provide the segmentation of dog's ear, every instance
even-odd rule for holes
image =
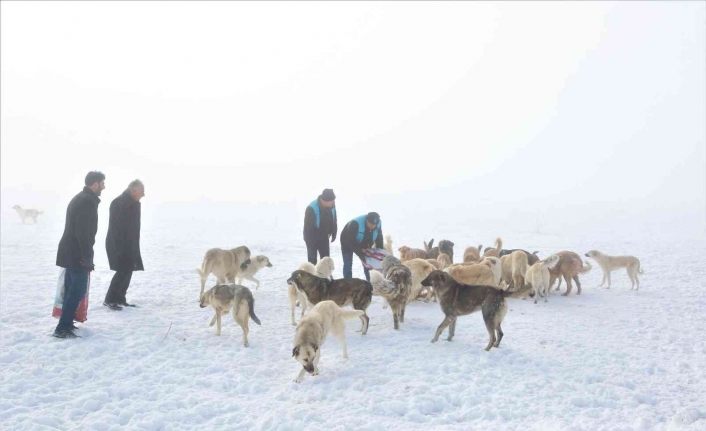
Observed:
[[[295,357],[299,354],[299,346],[295,346],[297,347],[294,347],[292,352],[292,356]]]
[[[531,254],[536,255],[540,252],[539,251],[535,251]]]

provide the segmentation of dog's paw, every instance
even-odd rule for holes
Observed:
[[[433,338],[431,341],[431,343],[435,343],[439,340],[437,338]]]

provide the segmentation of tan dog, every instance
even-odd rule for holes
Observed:
[[[577,286],[577,294],[581,294],[581,286],[578,275],[589,271],[592,267],[587,261],[585,267],[579,255],[570,251],[561,251],[556,253],[559,257],[559,261],[553,268],[549,269],[550,273],[550,286],[554,285],[554,281],[560,277],[563,277],[567,284],[567,289],[563,296],[568,296],[572,289],[572,280],[576,282]]]
[[[603,271],[603,276],[602,281],[599,287],[602,287],[607,280],[607,284],[606,288],[610,288],[611,284],[611,272],[625,267],[631,282],[631,291],[634,287],[637,291],[639,288],[639,281],[638,274],[643,274],[640,265],[639,259],[633,256],[610,256],[602,253],[596,250],[592,250],[585,254],[585,256],[594,259]]]
[[[424,250],[411,248],[407,246],[403,246],[398,249],[400,253],[400,260],[403,262],[414,259],[418,258],[423,259],[428,259],[428,253]]]
[[[435,269],[442,269],[441,267],[441,263],[437,260],[439,259],[424,259],[435,267]]]
[[[548,298],[550,290],[550,269],[554,268],[559,261],[559,255],[552,255],[547,258],[534,264],[527,269],[525,276],[525,282],[532,287],[534,294],[534,303],[536,304],[539,296],[543,296],[545,302],[548,302]]]
[[[462,284],[471,285],[498,286],[495,280],[495,276],[489,266],[485,264],[454,264],[445,269],[445,272],[449,274],[457,282]]]
[[[482,244],[477,247],[472,247],[474,246],[467,247],[464,251],[463,259],[463,263],[476,263],[480,261],[480,251],[482,248]]]
[[[327,256],[321,259],[315,266],[309,262],[302,263],[298,269],[305,271],[315,276],[332,280],[332,274],[335,268],[333,259]],[[306,294],[298,289],[297,288],[295,283],[288,283],[288,294],[291,312],[291,322],[294,327],[296,325],[295,316],[295,309],[298,301],[301,308],[302,308],[301,317],[303,317],[308,307],[312,306],[307,299]]]
[[[525,282],[524,278],[528,268],[528,257],[526,253],[518,250],[510,254],[511,266],[513,285],[513,289],[524,287]]]
[[[312,375],[319,375],[318,365],[320,357],[320,348],[324,342],[329,331],[338,339],[342,346],[342,357],[348,359],[344,319],[362,318],[364,312],[360,310],[344,310],[331,300],[326,300],[318,303],[302,319],[297,326],[292,354],[295,359],[303,366],[294,382],[302,382],[306,372]]]
[[[202,267],[196,270],[200,274],[201,287],[200,296],[203,295],[205,284],[209,274],[213,273],[217,279],[217,284],[235,283],[235,279],[241,271],[245,269],[250,262],[250,250],[245,246],[241,246],[236,248],[228,250],[214,248],[207,251],[202,262]]]
[[[502,269],[500,260],[501,259],[493,256],[485,256],[480,263],[488,266],[491,270],[493,274],[495,282],[494,285],[501,286],[502,274]]]
[[[421,281],[425,279],[435,268],[432,264],[421,258],[417,258],[406,261],[402,261],[402,264],[408,267],[412,274],[412,283],[408,300],[408,303],[415,300],[420,294],[423,288]],[[431,297],[431,289],[425,296],[427,300]]]
[[[445,269],[449,266],[453,264],[451,257],[448,254],[444,253],[440,253],[438,257],[437,258],[438,263],[439,261],[440,269],[444,270]]]
[[[240,271],[236,277],[236,282],[241,285],[243,280],[247,280],[252,281],[256,283],[256,289],[258,289],[260,284],[259,280],[253,276],[261,269],[265,267],[273,267],[268,257],[262,255],[258,255],[251,259],[250,262],[246,266],[244,270]]]
[[[204,308],[210,305],[214,309],[215,314],[211,321],[210,326],[217,324],[216,335],[221,336],[221,316],[226,314],[231,310],[234,321],[243,329],[243,339],[245,348],[249,346],[248,339],[249,328],[248,323],[250,317],[256,324],[260,325],[261,323],[254,311],[254,299],[251,292],[247,287],[235,285],[216,285],[201,296],[200,307]]]
[[[501,277],[501,281],[508,285],[509,288],[512,289],[514,285],[512,275],[512,260],[509,254],[503,256],[498,259],[500,259]]]

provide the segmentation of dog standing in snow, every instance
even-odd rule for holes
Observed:
[[[250,317],[256,324],[260,325],[261,323],[254,311],[254,299],[251,292],[247,287],[235,285],[217,285],[207,291],[201,296],[200,307],[204,308],[210,305],[214,309],[215,314],[209,325],[210,327],[217,323],[216,335],[221,336],[221,316],[226,314],[231,311],[235,321],[243,329],[243,339],[245,348],[249,346],[248,339],[249,328],[248,323]]]
[[[256,289],[258,289],[260,284],[259,280],[253,276],[261,269],[265,267],[273,267],[268,257],[262,255],[258,255],[251,259],[244,269],[239,272],[236,278],[236,283],[241,285],[243,280],[247,280],[252,281],[256,283]]]
[[[305,262],[300,265],[298,269],[309,273],[318,277],[333,280],[332,275],[335,268],[333,259],[327,256],[321,259],[315,266],[309,262]],[[296,283],[288,283],[288,294],[291,312],[291,322],[293,326],[296,326],[295,314],[295,309],[298,301],[300,307],[302,308],[301,317],[303,317],[307,309],[310,304],[305,293],[297,288]]]
[[[295,359],[303,366],[294,382],[301,383],[307,372],[314,376],[319,374],[318,364],[320,359],[320,348],[324,342],[329,331],[338,339],[342,346],[342,354],[344,359],[348,359],[347,347],[345,335],[345,319],[361,318],[364,312],[360,310],[344,310],[331,300],[326,300],[317,303],[301,320],[297,326],[292,354]]]
[[[639,288],[639,280],[638,275],[643,273],[641,269],[639,259],[633,256],[610,256],[602,253],[596,250],[591,250],[584,256],[594,259],[602,269],[603,273],[603,278],[599,287],[602,287],[607,280],[606,288],[610,288],[611,284],[611,272],[618,269],[625,268],[631,281],[631,291],[634,287],[637,291]]]
[[[18,214],[22,220],[22,223],[25,224],[26,220],[30,219],[33,221],[33,225],[37,223],[37,217],[44,212],[34,209],[24,209],[18,205],[15,205],[11,208],[15,209]]]

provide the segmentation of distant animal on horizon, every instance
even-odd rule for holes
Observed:
[[[398,249],[400,255],[399,259],[403,262],[414,259],[418,258],[423,259],[428,259],[428,254],[426,250],[411,248],[407,246],[403,246]]]
[[[435,270],[421,284],[425,286],[432,286],[437,293],[438,300],[445,317],[441,324],[439,325],[431,342],[435,343],[445,329],[449,328],[447,341],[451,341],[455,334],[456,321],[458,316],[470,314],[480,309],[489,335],[489,342],[484,350],[488,351],[493,347],[498,347],[504,335],[500,325],[507,311],[505,297],[521,297],[531,292],[529,288],[524,288],[514,292],[500,290],[492,286],[477,286],[459,283],[450,275],[442,271]]]
[[[210,305],[214,309],[215,314],[210,323],[209,326],[217,325],[216,330],[216,335],[221,336],[221,317],[231,311],[234,320],[241,328],[243,332],[243,343],[245,348],[249,346],[248,338],[249,328],[248,323],[251,318],[256,324],[260,325],[261,323],[254,311],[254,299],[251,292],[247,287],[236,285],[217,285],[207,291],[201,296],[200,307],[204,308]]]
[[[603,272],[603,277],[599,287],[602,287],[607,280],[606,288],[610,288],[611,284],[611,272],[625,267],[631,282],[631,289],[639,290],[639,281],[638,274],[643,274],[639,259],[633,256],[612,256],[604,254],[597,250],[591,250],[584,255],[596,261]]]
[[[356,278],[331,280],[324,278],[318,277],[302,270],[295,270],[286,283],[294,283],[298,290],[302,291],[306,296],[310,304],[315,305],[322,301],[331,300],[340,306],[352,305],[354,309],[364,311],[360,316],[362,323],[361,331],[362,335],[366,335],[369,324],[369,318],[366,311],[372,300],[372,286],[368,281]]]
[[[335,268],[334,265],[334,261],[331,257],[327,256],[321,259],[315,266],[309,262],[305,262],[300,265],[298,269],[309,273],[318,277],[333,280],[332,274]],[[295,310],[298,302],[300,307],[302,308],[301,317],[303,317],[308,307],[313,305],[310,304],[304,292],[298,289],[296,283],[288,283],[288,294],[291,312],[291,322],[293,326],[296,326],[295,315]]]
[[[581,295],[581,284],[578,275],[590,271],[592,267],[588,261],[585,265],[577,253],[569,251],[561,251],[555,254],[559,256],[559,261],[553,268],[549,269],[550,273],[550,287],[553,286],[555,280],[561,277],[566,281],[567,289],[563,296],[568,296],[572,290],[572,280],[577,284],[577,294]]]
[[[443,240],[439,241],[438,246],[432,247],[434,239],[430,239],[429,243],[424,242],[425,249],[427,253],[427,258],[432,259],[437,259],[440,253],[444,253],[448,255],[453,262],[453,248],[455,244],[449,240]]]
[[[242,246],[227,250],[217,248],[209,249],[206,253],[203,260],[201,268],[196,269],[200,276],[201,287],[200,296],[204,294],[205,284],[209,274],[213,273],[217,279],[217,284],[222,285],[228,283],[235,284],[235,280],[241,271],[245,270],[250,262],[250,258],[251,252],[247,246]]]
[[[361,310],[345,310],[339,307],[334,301],[325,300],[317,303],[306,316],[304,316],[297,326],[293,345],[292,356],[301,364],[302,368],[295,379],[296,383],[301,383],[306,373],[315,376],[319,374],[318,364],[320,359],[320,350],[329,332],[333,334],[339,341],[342,347],[342,355],[344,359],[348,358],[347,346],[345,334],[345,319],[363,318],[365,312]]]
[[[536,304],[538,299],[540,296],[544,297],[544,302],[548,302],[548,298],[550,291],[550,269],[553,269],[559,261],[559,255],[551,255],[545,259],[537,262],[528,268],[525,274],[525,282],[533,288],[534,296],[534,303]]]
[[[253,276],[261,269],[265,267],[271,267],[273,266],[271,262],[267,256],[262,255],[258,255],[250,259],[250,262],[246,264],[246,267],[237,274],[236,279],[237,284],[242,284],[242,280],[247,280],[252,281],[256,283],[256,289],[259,289],[260,281]]]
[[[37,223],[37,217],[44,212],[36,209],[23,209],[20,205],[15,205],[11,208],[15,209],[21,219],[23,224],[26,224],[26,220],[30,219],[33,221],[33,225]]]

